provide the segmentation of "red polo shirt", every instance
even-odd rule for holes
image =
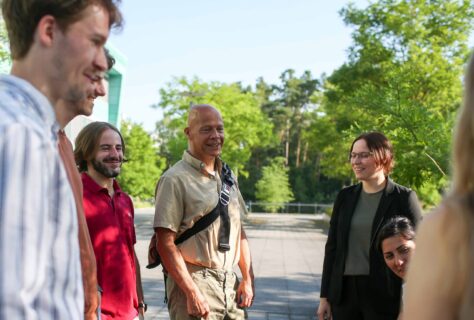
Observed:
[[[83,200],[85,214],[97,262],[97,280],[103,291],[101,309],[103,320],[114,319],[120,319],[127,320],[135,318],[138,314],[138,302],[136,288],[136,278],[133,246],[136,242],[134,226],[134,213],[133,204],[129,196],[120,189],[118,184],[114,179],[114,197],[110,197],[106,188],[102,188],[86,173],[82,173],[82,181],[84,189]]]

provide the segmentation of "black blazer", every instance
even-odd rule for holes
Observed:
[[[373,221],[369,254],[370,269],[369,274],[369,290],[371,291],[375,308],[383,312],[398,314],[400,304],[401,280],[392,273],[388,272],[383,257],[376,247],[375,240],[380,229],[389,218],[399,215],[405,216],[416,225],[421,219],[422,211],[416,193],[410,189],[395,183],[390,179],[388,179]],[[331,304],[339,304],[342,295],[345,260],[347,254],[349,233],[353,214],[362,188],[362,183],[341,189],[334,204],[325,251],[321,288],[321,297],[326,297]]]

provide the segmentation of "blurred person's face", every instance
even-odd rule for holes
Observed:
[[[350,160],[353,171],[356,177],[360,181],[365,181],[376,180],[384,176],[384,171],[383,167],[377,164],[373,154],[369,149],[365,140],[363,139],[358,139],[354,144],[352,150],[350,154]]]
[[[99,140],[99,145],[95,155],[91,162],[88,166],[88,171],[91,168],[103,176],[107,178],[114,178],[120,174],[121,168],[123,161],[123,148],[121,139],[119,134],[115,131],[111,129],[105,129],[102,134]]]
[[[100,83],[107,68],[107,62],[104,50],[104,46],[109,34],[109,17],[107,11],[100,6],[94,5],[90,5],[82,15],[82,19],[68,26],[64,32],[57,32],[57,38],[54,49],[54,65],[55,69],[51,73],[54,80],[54,86],[53,90],[64,100],[71,112],[76,115],[80,114],[89,115],[92,111],[91,101],[97,96],[102,94]]]
[[[392,272],[396,275],[402,279],[405,279],[408,264],[410,260],[411,256],[415,249],[415,242],[412,240],[407,240],[402,235],[397,235],[392,237],[384,239],[381,246],[385,262]]]
[[[88,116],[92,114],[95,100],[98,97],[102,97],[106,95],[105,83],[105,79],[101,78],[101,79],[95,82],[94,85],[94,92],[93,94],[88,96],[87,99],[83,100],[84,105],[83,105],[81,109],[82,111],[82,115]]]

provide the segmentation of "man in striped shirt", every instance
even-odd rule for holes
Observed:
[[[110,27],[121,20],[120,14],[113,0],[68,1],[2,0],[2,11],[8,31],[13,62],[10,76],[0,75],[0,319],[83,319],[84,304],[79,253],[76,207],[63,164],[58,153],[57,132],[76,115],[80,113],[86,99],[93,93],[96,84],[107,68],[103,47],[108,36]],[[62,99],[68,103],[57,103]]]

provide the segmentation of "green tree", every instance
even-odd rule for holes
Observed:
[[[196,104],[209,104],[215,106],[221,113],[224,121],[225,133],[225,140],[222,157],[232,168],[237,175],[248,176],[245,166],[251,155],[252,150],[258,146],[264,146],[272,142],[272,126],[265,114],[260,110],[258,101],[254,93],[241,87],[239,83],[227,84],[216,82],[205,83],[196,78],[191,80],[184,78],[177,78],[165,88],[160,90],[161,102],[153,107],[164,109],[164,119],[157,123],[157,134],[162,153],[166,156],[169,166],[180,160],[187,145],[183,130],[186,126],[186,119],[190,106]]]
[[[10,55],[8,46],[9,46],[8,38],[5,26],[4,20],[0,17],[0,72],[4,73],[8,71],[7,68],[11,61],[10,59]]]
[[[397,163],[394,174],[398,182],[415,187],[428,204],[438,197],[424,193],[442,189],[446,182],[446,176],[449,166],[449,151],[455,113],[460,104],[461,97],[463,68],[468,54],[467,40],[473,24],[474,12],[471,1],[423,0],[410,1],[390,0],[381,0],[371,4],[365,9],[358,9],[353,5],[349,5],[341,11],[345,23],[355,28],[352,34],[353,44],[350,49],[349,60],[325,80],[324,115],[329,118],[321,121],[313,127],[316,133],[324,122],[334,124],[327,134],[333,137],[323,149],[326,156],[322,159],[327,174],[339,173],[349,166],[341,162],[352,139],[361,132],[371,130],[382,131],[391,139],[395,147]]]
[[[261,78],[257,80],[255,91],[262,109],[274,124],[274,134],[278,139],[278,144],[256,149],[249,162],[249,169],[252,173],[248,179],[240,180],[245,190],[252,193],[249,199],[255,200],[255,184],[261,176],[261,164],[268,158],[270,159],[277,156],[284,156],[289,170],[290,184],[295,196],[295,200],[301,202],[327,201],[333,196],[332,183],[329,189],[326,184],[319,182],[324,181],[326,177],[322,176],[320,162],[321,154],[320,150],[313,147],[320,141],[320,137],[315,137],[308,132],[314,117],[318,112],[322,95],[320,91],[319,80],[315,79],[309,71],[305,71],[301,76],[297,76],[294,70],[288,69],[282,73],[278,84],[268,84]]]
[[[285,158],[281,157],[273,158],[268,166],[263,167],[262,173],[262,178],[256,183],[256,197],[259,201],[268,202],[269,204],[264,206],[264,210],[274,213],[284,206],[276,203],[283,203],[292,201],[294,198],[289,182],[288,175],[288,169],[285,165]]]
[[[256,90],[258,95],[262,100],[262,108],[267,114],[274,124],[274,133],[278,136],[281,143],[286,164],[291,165],[297,168],[307,160],[307,150],[310,142],[304,140],[303,132],[306,130],[308,124],[307,117],[312,111],[314,104],[314,96],[318,91],[319,81],[313,78],[310,71],[306,71],[299,77],[295,77],[295,70],[289,69],[283,72],[280,76],[280,84],[268,86],[261,78],[257,84]]]
[[[129,121],[123,121],[121,125],[121,132],[125,142],[126,148],[126,152],[125,156],[127,161],[123,166],[122,171],[118,178],[121,186],[126,192],[135,197],[143,199],[153,198],[156,184],[164,168],[164,160],[159,156],[152,137],[145,131],[141,125],[133,123]]]

